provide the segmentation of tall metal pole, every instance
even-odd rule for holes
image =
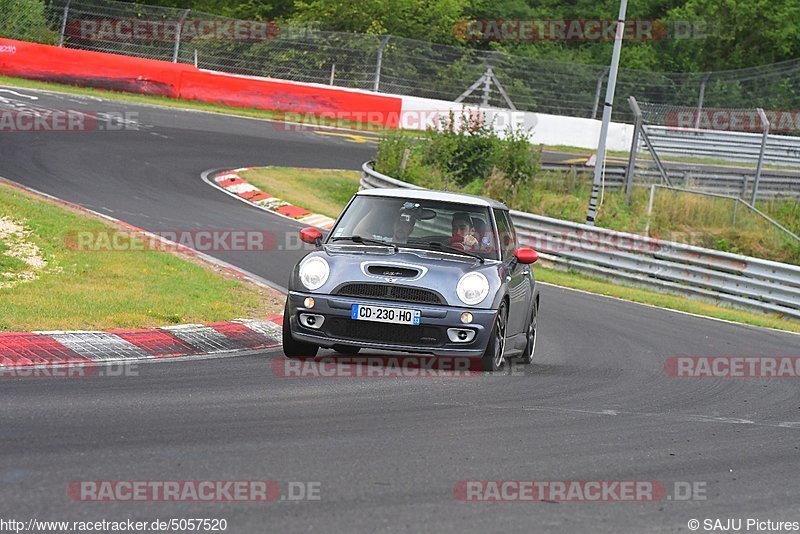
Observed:
[[[181,36],[183,24],[190,13],[190,9],[186,9],[183,14],[181,18],[177,24],[176,31],[173,54],[172,62],[177,64],[179,52]]]
[[[624,32],[627,0],[621,0],[616,31],[615,39],[603,112],[601,129],[595,168],[593,185],[585,224],[593,226],[597,215],[597,206],[600,186],[605,164],[606,141],[610,122],[617,78],[619,62]]]
[[[704,76],[701,85],[699,94],[697,110],[697,114],[694,127],[699,128],[701,120],[701,115],[703,107],[706,85],[712,73],[708,72]]]
[[[753,188],[751,199],[751,205],[755,206],[759,187],[760,178],[762,170],[766,147],[769,133],[770,125],[769,121],[763,109],[758,107],[757,111],[764,127],[764,131],[756,171]]]
[[[609,67],[605,67],[600,75],[597,80],[595,96],[591,118],[596,119],[597,112],[599,108],[599,104],[601,93],[603,80],[609,71]]]
[[[628,163],[625,176],[625,200],[629,206],[631,199],[631,195],[633,184],[635,177],[635,168],[640,134],[642,126],[642,113],[635,98],[631,95],[628,100],[631,108],[634,114],[634,129]]]
[[[378,48],[377,57],[375,77],[373,89],[374,92],[379,92],[380,81],[384,51],[387,44],[391,36],[387,34],[387,36],[383,38]]]
[[[70,0],[67,0],[64,7],[63,14],[62,22],[59,36],[58,47],[63,47],[63,44],[65,36],[65,31],[67,23],[70,3]]]
[[[484,75],[484,84],[482,98],[482,103],[483,107],[488,107],[491,91],[491,85],[493,73],[491,67],[487,67],[487,69]]]

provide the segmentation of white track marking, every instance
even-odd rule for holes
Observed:
[[[767,330],[780,333],[800,336],[800,332],[795,332],[768,327],[738,322],[704,315],[697,314],[690,312],[657,306],[652,304],[644,303],[615,296],[592,292],[580,289],[563,286],[551,283],[543,282],[537,280],[537,285],[540,284],[557,288],[610,299],[666,311],[686,315],[693,317],[711,320],[725,323],[741,327],[747,327]],[[626,286],[616,286],[625,288]],[[698,303],[703,301],[694,301]]]
[[[544,412],[612,416],[641,417],[671,419],[686,422],[723,424],[738,424],[777,428],[787,428],[800,429],[800,422],[791,421],[787,422],[758,421],[747,419],[714,416],[701,414],[661,413],[627,411],[608,409],[591,410],[585,409],[539,406],[521,406],[523,407],[448,402],[450,403],[432,403],[436,406],[447,407],[465,407],[479,409],[502,410],[507,411],[516,410],[526,412]]]
[[[12,94],[19,97],[31,99],[29,100],[37,100],[40,98],[36,96],[23,94],[16,91],[10,89],[0,88],[0,92]]]

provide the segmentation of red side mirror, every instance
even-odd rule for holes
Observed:
[[[539,259],[539,255],[534,249],[528,248],[520,248],[515,251],[515,256],[518,261],[523,264],[531,264],[535,262]]]
[[[319,229],[312,227],[306,227],[299,231],[301,240],[306,243],[317,245],[319,241],[322,237],[322,233]]]

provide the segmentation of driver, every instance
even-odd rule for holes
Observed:
[[[478,241],[473,234],[474,230],[471,217],[465,212],[455,212],[452,218],[452,232],[450,242],[450,246],[457,249],[467,251],[479,248]]]
[[[407,243],[408,238],[412,232],[414,228],[418,218],[419,204],[405,203],[401,209],[394,223],[393,230],[393,243]]]

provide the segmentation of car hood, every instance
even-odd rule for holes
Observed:
[[[315,256],[323,257],[331,267],[329,277],[325,284],[312,293],[333,294],[342,285],[348,283],[373,283],[429,289],[441,295],[449,306],[495,309],[499,303],[499,291],[504,275],[502,263],[494,260],[486,260],[482,265],[478,260],[460,255],[434,251],[401,248],[396,254],[389,246],[325,245],[323,250],[311,252],[303,261]],[[488,279],[490,288],[487,297],[480,303],[474,306],[467,306],[457,297],[456,288],[459,278],[470,272],[480,272]],[[298,273],[301,261],[294,269],[289,288],[293,290],[308,291],[299,280]]]

